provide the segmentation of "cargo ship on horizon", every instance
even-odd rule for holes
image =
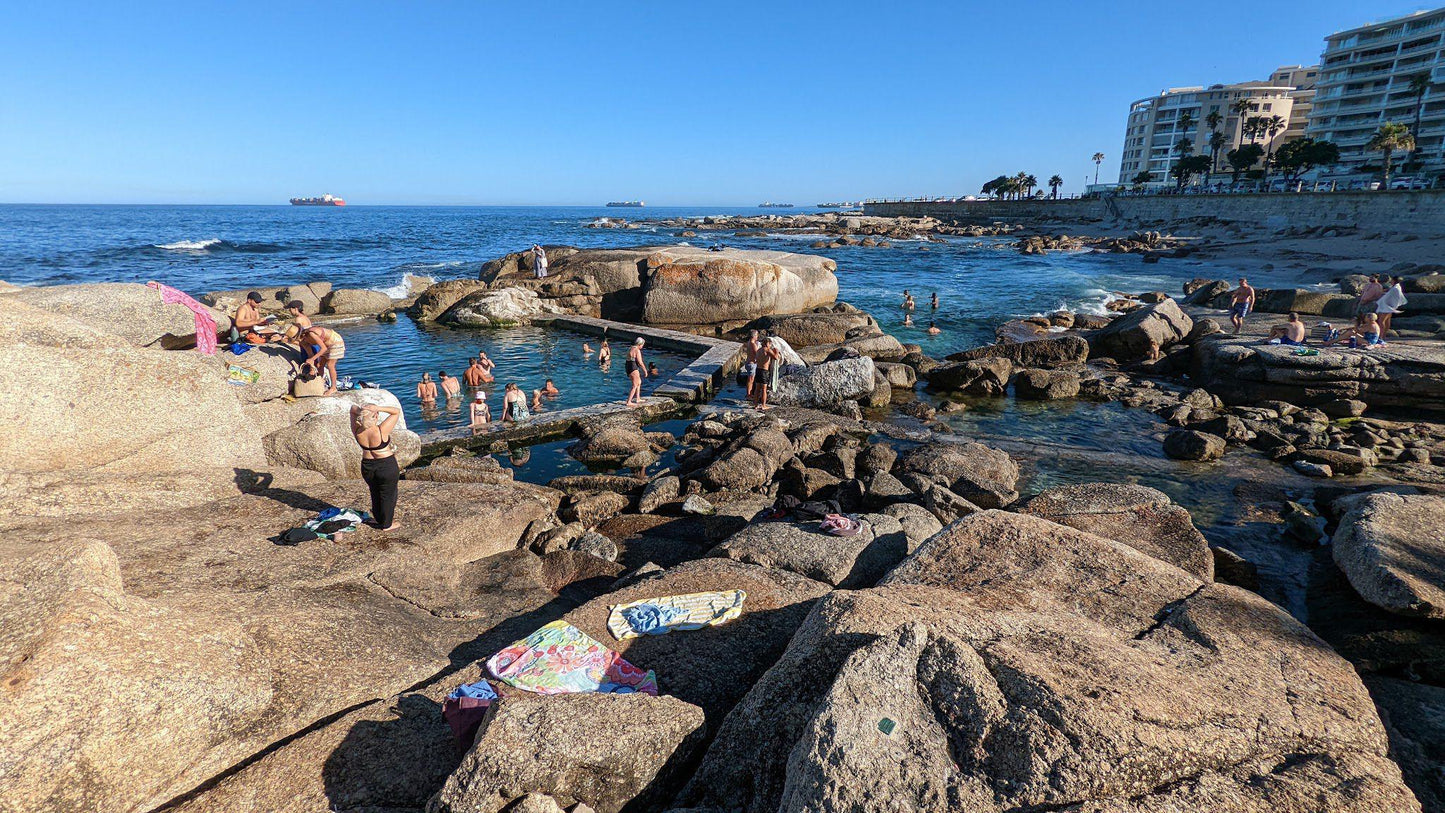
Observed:
[[[645,202],[641,200],[634,200],[630,201],[613,201],[606,204],[607,207],[641,208],[645,206]]]
[[[768,201],[769,202],[764,202],[758,205],[758,208],[793,208],[795,204],[789,203],[776,203]]]
[[[345,206],[346,203],[344,199],[329,194],[325,194],[319,197],[296,197],[290,199],[290,204],[294,206]]]

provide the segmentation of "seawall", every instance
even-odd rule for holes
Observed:
[[[866,203],[864,214],[882,216],[929,216],[968,225],[986,225],[999,222],[1030,223],[1042,221],[1107,221],[1131,227],[1151,227],[1185,219],[1205,217],[1263,225],[1271,228],[1351,226],[1367,230],[1435,236],[1445,235],[1445,189],[1436,190],[1364,191],[1359,192],[1133,196],[1055,200],[1001,201],[906,201]]]

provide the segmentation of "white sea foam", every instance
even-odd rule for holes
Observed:
[[[171,243],[163,244],[156,244],[154,247],[165,250],[188,251],[203,251],[208,249],[223,242],[220,238],[210,238],[201,240],[183,240]]]

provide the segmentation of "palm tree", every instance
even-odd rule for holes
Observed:
[[[1099,167],[1105,158],[1104,152],[1096,152],[1092,157],[1093,162],[1096,164],[1096,170],[1094,178],[1094,182],[1097,186],[1098,178]]]
[[[1263,119],[1260,126],[1268,138],[1268,147],[1264,167],[1265,177],[1267,181],[1269,171],[1274,155],[1274,139],[1278,133],[1288,128],[1288,122],[1279,115],[1273,115],[1267,119]]]
[[[1038,180],[1034,175],[1028,174],[1023,180],[1025,188],[1028,193],[1028,196],[1032,196],[1033,190],[1038,187]]]
[[[1224,117],[1216,110],[1212,110],[1209,114],[1206,115],[1204,121],[1211,131],[1217,130]]]
[[[1211,153],[1211,172],[1218,172],[1218,158],[1224,146],[1226,146],[1228,139],[1224,134],[1216,130],[1211,133],[1208,143]]]
[[[1012,178],[1015,182],[1015,190],[1017,195],[1020,199],[1026,196],[1028,191],[1028,181],[1031,176],[1026,171],[1020,171]]]
[[[1368,151],[1378,151],[1383,153],[1383,183],[1380,191],[1388,191],[1392,167],[1393,153],[1397,151],[1412,151],[1415,146],[1415,139],[1406,125],[1398,123],[1390,122],[1381,125],[1366,146]]]
[[[1064,182],[1060,175],[1055,174],[1049,178],[1048,185],[1052,191],[1052,198],[1057,200],[1059,188],[1061,187]]]
[[[1423,106],[1423,100],[1430,86],[1430,73],[1422,73],[1411,78],[1407,90],[1415,97],[1416,101],[1412,134],[1419,136]],[[1411,161],[1416,161],[1419,157],[1412,153]]]
[[[1231,112],[1237,113],[1239,134],[1236,140],[1236,147],[1242,146],[1244,137],[1244,130],[1246,115],[1254,106],[1252,102],[1246,98],[1241,98],[1230,105]]]

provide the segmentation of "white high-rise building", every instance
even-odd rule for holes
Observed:
[[[1121,156],[1119,184],[1132,185],[1141,172],[1150,172],[1150,185],[1156,186],[1174,183],[1170,173],[1180,156],[1176,143],[1187,136],[1194,145],[1193,155],[1208,155],[1217,160],[1217,172],[1229,171],[1224,156],[1241,144],[1253,140],[1269,151],[1304,133],[1317,72],[1317,67],[1287,66],[1273,71],[1270,80],[1196,87],[1171,88],[1131,104]],[[1283,125],[1271,136],[1250,137],[1243,134],[1243,119],[1259,117],[1269,120],[1277,116]],[[1216,151],[1210,147],[1211,137],[1216,131],[1224,136],[1224,144]],[[1250,109],[1241,117],[1237,107],[1243,99]],[[1220,116],[1217,125],[1211,129],[1209,122],[1210,113]]]
[[[1410,157],[1419,171],[1437,173],[1445,166],[1442,144],[1445,137],[1445,10],[1441,8],[1335,33],[1327,37],[1306,134],[1313,138],[1331,141],[1340,148],[1342,172],[1379,167],[1381,155],[1364,147],[1383,122],[1407,124],[1416,138],[1416,153]],[[1426,77],[1429,85],[1421,96],[1411,86],[1414,77]],[[1397,171],[1406,156],[1397,156]],[[1417,112],[1420,124],[1416,133]]]

